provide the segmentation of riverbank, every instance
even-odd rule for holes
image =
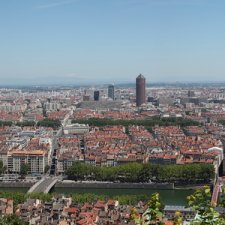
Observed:
[[[78,188],[93,189],[91,188],[97,189],[95,188],[104,189],[128,189],[126,188],[133,189],[168,189],[173,190],[174,188],[174,184],[172,183],[168,184],[168,183],[157,184],[151,183],[118,183],[98,182],[76,182],[70,181],[72,182],[57,182],[55,185],[56,188]],[[28,188],[32,187],[35,183],[27,182],[0,182],[0,188]]]
[[[174,188],[174,189],[179,190],[179,189],[186,190],[195,190],[201,188],[203,188],[205,186],[210,186],[213,184],[207,183],[201,184],[201,183],[199,184],[195,184],[189,185],[191,184],[181,185],[176,185],[175,183]]]
[[[0,182],[0,188],[28,188],[32,187],[35,183],[27,182]]]
[[[128,189],[126,188],[133,189],[157,189],[161,190],[165,189],[172,190],[174,189],[179,190],[194,190],[202,187],[206,185],[211,185],[209,184],[197,184],[189,185],[191,184],[183,185],[175,185],[172,183],[120,183],[100,182],[80,182],[68,181],[66,182],[58,182],[55,184],[55,188],[78,188],[93,189],[91,188],[98,189]],[[31,182],[0,182],[0,188],[28,188],[32,187],[35,183]]]
[[[128,189],[126,188],[133,189],[168,189],[173,190],[174,188],[174,184],[172,183],[164,183],[160,184],[150,183],[115,183],[97,182],[57,182],[55,186],[55,188],[81,188],[90,189],[94,188],[105,189]]]

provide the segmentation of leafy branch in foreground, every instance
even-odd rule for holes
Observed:
[[[221,217],[220,216],[220,215],[211,204],[211,192],[209,187],[208,186],[204,186],[204,187],[195,191],[194,194],[187,197],[188,203],[188,204],[196,213],[196,215],[194,219],[191,223],[191,225],[225,225],[225,219]]]

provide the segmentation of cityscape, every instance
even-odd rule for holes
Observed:
[[[225,51],[225,23],[225,0],[94,0],[9,0],[0,2],[0,79],[0,225],[225,225]]]
[[[0,181],[2,215],[15,214],[29,224],[135,224],[132,218],[147,219],[147,202],[160,192],[165,205],[162,208],[162,216],[156,218],[155,224],[159,223],[172,224],[178,212],[183,224],[189,224],[198,216],[198,212],[186,204],[186,197],[194,195],[194,190],[209,190],[208,202],[217,213],[223,214],[224,197],[223,178],[224,170],[225,114],[224,108],[225,100],[225,89],[221,87],[187,86],[187,88],[174,86],[158,87],[148,87],[146,78],[140,73],[136,79],[136,86],[124,87],[112,84],[93,87],[79,87],[75,88],[65,87],[27,88],[23,89],[13,88],[2,88],[0,92],[1,132],[0,160],[1,164],[1,172]],[[16,199],[9,197],[9,193],[15,193]],[[22,200],[17,196],[21,192],[23,196]]]

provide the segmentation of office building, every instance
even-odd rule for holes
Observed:
[[[99,101],[100,93],[99,91],[94,91],[94,101]]]
[[[109,85],[108,88],[108,97],[114,100],[114,85]]]
[[[142,104],[146,102],[146,82],[145,78],[141,73],[136,79],[136,106],[138,107],[142,105]]]

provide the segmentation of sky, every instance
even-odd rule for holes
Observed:
[[[86,84],[121,83],[134,82],[137,75],[141,72],[146,78],[148,83],[153,82],[208,82],[212,81],[219,82],[225,81],[225,0],[0,0],[0,83],[10,85],[69,84],[73,85]]]

